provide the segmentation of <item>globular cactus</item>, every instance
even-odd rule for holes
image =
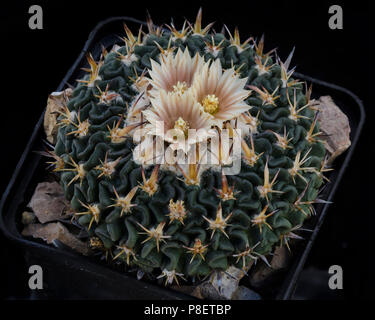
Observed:
[[[154,274],[169,284],[181,277],[187,279],[196,276],[205,276],[215,270],[225,270],[232,265],[243,269],[251,259],[265,259],[276,244],[288,245],[288,241],[308,217],[314,213],[313,205],[325,177],[325,147],[319,139],[319,126],[310,96],[311,92],[300,82],[292,78],[293,70],[289,70],[291,55],[284,63],[271,52],[265,53],[263,37],[258,42],[250,38],[241,44],[238,30],[228,36],[210,31],[212,25],[201,28],[201,10],[194,24],[179,30],[172,24],[167,31],[156,27],[148,20],[148,33],[139,32],[136,36],[125,26],[124,45],[109,52],[104,51],[98,63],[88,54],[89,72],[75,88],[65,111],[60,115],[57,141],[55,148],[56,168],[66,195],[75,211],[79,223],[87,229],[93,243],[99,244],[112,254],[113,259]],[[164,156],[163,147],[169,146],[176,152],[186,152],[228,128],[230,144],[239,137],[241,168],[236,175],[225,174],[224,168],[231,163],[231,148],[224,149],[219,141],[216,164],[167,164],[155,164],[155,158]],[[157,129],[158,120],[174,133],[163,137]],[[190,139],[189,129],[198,129],[200,133]],[[188,137],[186,144],[178,136]]]

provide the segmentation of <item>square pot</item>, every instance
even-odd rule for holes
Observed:
[[[37,185],[46,174],[46,166],[41,155],[32,151],[43,149],[43,139],[45,135],[43,129],[44,112],[38,121],[0,203],[0,226],[6,237],[24,249],[26,260],[29,265],[37,264],[42,266],[44,273],[44,288],[37,298],[101,299],[194,299],[194,297],[142,280],[138,280],[133,276],[114,270],[90,257],[85,257],[66,248],[62,248],[56,242],[55,247],[38,240],[32,241],[22,237],[19,230],[21,226],[20,215],[29,201]],[[300,74],[296,72],[294,77],[314,83],[314,96],[330,95],[344,113],[348,116],[351,130],[351,147],[340,157],[335,162],[335,170],[328,176],[331,182],[327,184],[321,196],[328,201],[332,201],[333,197],[352,155],[360,134],[365,118],[364,108],[361,101],[351,92],[344,88]],[[329,204],[319,204],[315,207],[317,215],[309,219],[304,225],[313,231],[295,246],[290,268],[284,271],[280,271],[265,288],[259,291],[262,297],[269,299],[291,299],[298,279],[316,237],[327,213]],[[100,22],[90,34],[82,51],[56,90],[61,92],[68,83],[72,83],[83,75],[81,68],[86,66],[86,53],[90,52],[96,60],[99,56],[103,47],[108,48],[120,41],[117,34],[125,21],[130,28],[136,28],[145,23],[129,17],[113,17]]]

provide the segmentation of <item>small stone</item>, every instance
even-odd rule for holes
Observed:
[[[278,270],[283,269],[288,267],[290,259],[290,253],[286,246],[277,246],[274,251],[273,254],[271,261],[271,266],[273,270]]]
[[[286,246],[281,246],[283,247],[278,246],[274,250],[270,265],[272,267],[267,266],[264,262],[257,265],[254,271],[249,276],[250,284],[254,287],[258,288],[262,286],[266,280],[267,280],[272,276],[274,276],[277,272],[286,268],[289,266],[290,258],[290,254]]]
[[[63,112],[65,106],[73,91],[69,87],[65,90],[60,92],[54,92],[50,94],[47,101],[47,105],[45,114],[44,119],[44,129],[46,134],[46,138],[50,143],[55,144],[56,142],[57,131],[58,131],[57,119],[59,116],[59,112]]]
[[[350,126],[348,118],[334,102],[330,96],[322,96],[313,102],[316,103],[315,107],[319,110],[318,119],[320,126],[320,131],[323,133],[321,138],[325,143],[326,148],[330,156],[327,163],[330,164],[351,145],[350,136]]]
[[[43,182],[38,184],[30,202],[28,205],[33,211],[41,223],[44,223],[57,220],[66,217],[62,214],[70,207],[69,202],[65,199],[63,190],[59,183],[55,182]]]
[[[191,295],[199,299],[204,299],[204,297],[201,292],[201,288],[200,286],[196,286],[192,292],[191,291]]]
[[[261,296],[259,294],[252,290],[244,286],[239,286],[232,296],[232,300],[261,300]]]
[[[218,289],[213,286],[210,282],[206,281],[199,285],[199,295],[203,298],[201,299],[218,300],[225,300],[225,298],[218,290]]]
[[[238,288],[239,282],[249,269],[250,269],[254,262],[252,259],[246,267],[242,270],[231,265],[225,272],[214,272],[208,280],[198,285],[192,293],[193,296],[200,297],[213,300],[218,299],[223,299],[230,300]]]
[[[210,280],[210,282],[217,291],[224,299],[231,299],[233,294],[238,288],[238,284],[244,273],[243,271],[231,265],[225,272],[215,272],[213,276]]]
[[[63,244],[84,255],[90,255],[91,251],[88,246],[88,244],[78,240],[62,223],[58,222],[57,223],[39,224],[30,224],[25,227],[22,232],[22,236],[31,236],[35,238],[39,238],[45,241],[50,244],[54,242],[52,241],[58,240],[63,243]]]

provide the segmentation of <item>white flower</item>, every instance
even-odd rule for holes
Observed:
[[[247,79],[247,78],[240,79],[233,68],[226,70],[223,72],[220,60],[216,60],[211,63],[205,63],[205,64],[200,72],[195,77],[192,87],[192,91],[204,111],[212,117],[215,123],[219,126],[225,121],[235,118],[250,108],[244,100],[249,96],[250,91],[244,89]]]
[[[200,106],[196,101],[194,96],[189,93],[180,95],[174,94],[169,94],[162,90],[156,98],[151,98],[152,108],[143,111],[144,118],[150,123],[145,125],[145,129],[149,130],[149,134],[163,137],[164,140],[172,144],[173,150],[182,150],[187,153],[192,144],[205,140],[212,133],[210,129],[212,125],[212,121],[208,115],[202,111]]]
[[[170,54],[161,57],[161,64],[151,60],[152,70],[148,70],[151,77],[150,82],[153,87],[150,93],[151,95],[156,96],[160,90],[164,90],[167,92],[183,93],[190,88],[196,74],[202,67],[204,63],[204,58],[197,53],[193,58],[190,55],[187,47],[184,52],[179,48],[176,55]]]

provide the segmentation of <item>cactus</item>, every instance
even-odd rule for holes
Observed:
[[[104,50],[98,62],[88,53],[87,75],[80,80],[59,119],[59,128],[54,153],[57,171],[67,199],[71,201],[78,223],[87,229],[92,243],[97,243],[127,268],[134,267],[153,274],[167,285],[182,279],[205,276],[216,270],[225,270],[230,266],[244,268],[252,260],[265,259],[276,244],[286,245],[295,232],[314,211],[313,205],[317,200],[318,190],[325,179],[325,147],[319,139],[319,125],[313,104],[310,100],[311,90],[292,77],[294,69],[289,70],[291,55],[284,63],[271,51],[265,54],[263,37],[257,42],[252,37],[241,43],[237,28],[232,35],[227,28],[225,34],[211,32],[212,24],[202,28],[202,15],[200,10],[196,22],[179,30],[172,24],[165,31],[148,20],[148,34],[141,31],[135,36],[126,25],[122,46],[109,52]],[[171,146],[184,154],[215,133],[220,133],[227,128],[231,139],[239,138],[241,150],[241,169],[236,175],[225,174],[224,169],[230,162],[230,150],[220,149],[215,155],[219,160],[215,165],[154,163],[155,157],[163,156],[162,147]],[[184,143],[176,142],[175,137],[160,138],[155,121],[161,121],[177,135],[186,135],[189,129],[200,129],[204,132]],[[235,129],[242,129],[239,136]]]

